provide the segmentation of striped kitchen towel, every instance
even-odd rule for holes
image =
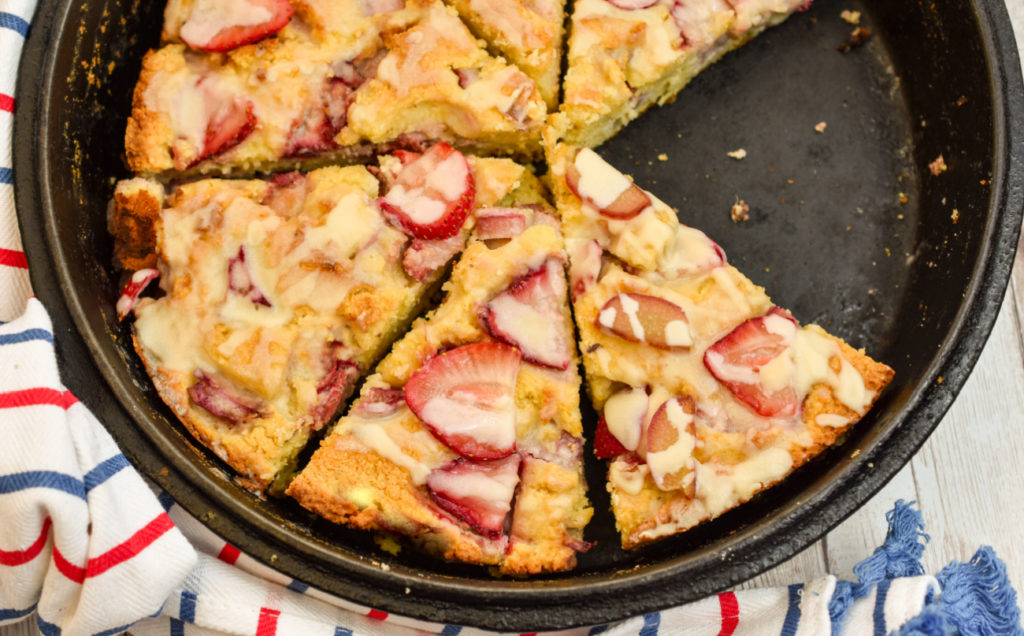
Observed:
[[[17,64],[37,0],[0,0],[0,426],[5,434],[0,450],[0,625],[32,619],[43,634],[118,634],[129,627],[135,636],[199,634],[288,635],[481,634],[485,630],[420,621],[353,604],[286,577],[227,544],[160,492],[154,493],[130,465],[99,422],[61,384],[53,348],[54,335],[46,310],[31,295],[14,209],[11,134]],[[936,577],[924,576],[919,560],[924,547],[920,513],[900,502],[889,515],[890,531],[885,544],[855,570],[859,582],[840,581],[831,576],[809,583],[779,588],[724,593],[695,603],[606,625],[567,630],[566,634],[737,636],[745,635],[828,636],[835,634],[990,634],[1022,636],[1015,594],[997,557],[983,548],[969,564],[952,564]]]

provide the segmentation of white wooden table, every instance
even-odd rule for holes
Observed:
[[[927,573],[935,574],[951,560],[968,560],[981,544],[991,545],[1006,564],[1013,587],[1024,595],[1024,397],[1024,256],[1019,246],[1013,277],[993,332],[972,375],[938,428],[908,465],[868,503],[820,541],[783,564],[745,583],[742,588],[773,586],[806,581],[829,573],[852,580],[852,567],[883,542],[887,528],[884,516],[897,499],[917,500],[931,539],[922,559]],[[1006,0],[1019,44],[1024,42],[1024,0]],[[34,636],[40,633],[32,619],[0,630],[0,636]]]

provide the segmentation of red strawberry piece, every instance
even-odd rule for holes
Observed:
[[[669,260],[661,266],[659,271],[666,275],[674,278],[705,273],[727,262],[724,250],[700,230],[682,225],[676,230],[675,247]]]
[[[386,417],[395,413],[405,404],[404,391],[400,389],[393,389],[378,387],[372,387],[361,398],[358,405],[352,413],[364,419],[373,419]]]
[[[388,219],[416,238],[427,239],[442,239],[452,237],[458,233],[473,206],[475,195],[474,178],[468,162],[463,155],[444,142],[439,142],[420,157],[403,167],[387,194],[378,200],[383,211]]]
[[[692,454],[695,444],[695,407],[692,398],[686,396],[672,398],[663,403],[653,415],[645,433],[646,458],[652,477],[657,485],[664,490],[686,489],[688,496],[693,496],[694,479],[686,479],[692,468]]]
[[[430,358],[422,367],[412,374],[405,386],[405,399],[409,407],[440,440],[463,457],[481,460],[501,459],[515,451],[515,415],[514,392],[521,356],[518,350],[504,344],[487,342],[461,346]]]
[[[255,304],[271,307],[271,303],[253,281],[250,269],[246,261],[246,250],[243,244],[239,249],[237,255],[228,260],[228,290],[248,299]]]
[[[609,430],[605,419],[602,415],[598,422],[594,437],[594,448],[595,456],[599,459],[607,459],[615,457],[621,454],[629,452]]]
[[[458,234],[449,238],[440,240],[433,240],[413,239],[403,254],[402,265],[405,272],[416,281],[422,282],[428,279],[437,271],[442,268],[464,247],[465,241],[463,236]]]
[[[603,216],[617,220],[627,220],[635,217],[652,203],[650,199],[644,191],[589,149],[583,149],[577,155],[576,161],[568,166],[565,179],[568,187],[583,201],[595,209]],[[610,190],[613,198],[605,191]]]
[[[527,361],[544,366],[561,370],[567,369],[572,359],[572,345],[566,332],[565,319],[562,308],[566,297],[566,285],[562,265],[557,259],[548,259],[541,268],[518,279],[482,307],[480,313],[484,327],[496,339],[518,348]]]
[[[219,381],[197,369],[195,373],[197,380],[187,391],[192,401],[213,415],[228,421],[232,424],[238,424],[261,416],[261,404],[259,400],[252,396],[247,395],[225,382]]]
[[[479,70],[475,68],[469,68],[465,69],[455,69],[454,71],[457,75],[460,88],[465,89],[478,80],[480,75]]]
[[[500,239],[509,239],[519,235],[526,229],[527,225],[526,211],[520,209],[504,207],[489,207],[476,210],[477,222],[474,231],[477,237],[483,240]]]
[[[203,149],[200,155],[192,164],[220,154],[236,146],[249,136],[255,128],[257,122],[251,103],[240,98],[232,98],[224,97],[208,121],[204,137]]]
[[[781,309],[773,308],[767,315],[745,321],[707,350],[703,359],[705,367],[739,399],[759,414],[766,417],[788,417],[796,414],[799,406],[791,365],[787,368],[784,356],[788,356],[798,325],[793,317]]]
[[[660,0],[606,0],[612,5],[624,10],[630,10],[645,9],[655,5]]]
[[[624,389],[613,395],[604,404],[602,417],[609,432],[626,450],[634,451],[639,448],[649,407],[649,397],[644,387]]]
[[[604,250],[596,240],[588,240],[577,245],[573,251],[570,258],[569,276],[572,299],[575,301],[594,285],[599,278],[603,264],[603,258]]]
[[[732,12],[731,7],[723,0],[704,0],[697,2],[690,0],[675,0],[674,4],[670,11],[672,17],[680,33],[684,48],[696,48],[700,50],[710,49],[716,36],[713,32],[713,26],[716,15],[726,12]]]
[[[512,508],[512,503],[519,481],[519,470],[521,458],[517,453],[503,459],[486,462],[476,462],[460,457],[428,474],[426,484],[429,492],[440,507],[464,522],[480,534],[491,539],[497,539],[503,535],[506,519]]]
[[[191,48],[208,51],[225,51],[260,40],[277,32],[289,22],[294,11],[289,0],[197,0],[188,18],[180,29],[180,38]]]
[[[423,154],[421,153],[403,149],[396,149],[391,155],[399,160],[402,166],[405,166],[420,158]]]
[[[116,303],[117,320],[123,320],[136,305],[141,294],[149,284],[152,281],[160,276],[159,270],[151,268],[148,268],[135,271],[123,288]]]
[[[620,293],[608,300],[602,307],[597,319],[597,325],[604,330],[629,341],[645,344],[662,349],[689,348],[693,343],[688,319],[683,309],[674,303],[658,297],[636,293]]]
[[[317,431],[333,417],[341,401],[349,395],[355,382],[359,376],[359,367],[353,361],[336,357],[341,347],[333,347],[325,357],[328,364],[327,370],[317,386],[317,403],[310,412],[313,418],[312,429]]]

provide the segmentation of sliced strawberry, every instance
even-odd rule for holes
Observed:
[[[464,69],[453,69],[457,76],[460,88],[465,89],[478,80],[480,76],[479,70],[475,68],[468,68]]]
[[[228,290],[238,295],[245,297],[255,304],[271,307],[271,303],[253,281],[250,269],[246,261],[246,250],[243,244],[239,249],[237,255],[228,260]]]
[[[711,49],[717,36],[715,29],[716,21],[722,13],[732,13],[731,7],[723,0],[704,0],[697,2],[690,0],[675,0],[670,12],[682,38],[684,48],[694,48],[702,51]]]
[[[652,203],[649,196],[620,172],[602,159],[594,151],[585,148],[578,152],[575,161],[568,166],[565,179],[568,187],[583,201],[595,209],[603,216],[617,220],[627,220],[636,216]]]
[[[615,457],[621,454],[629,452],[609,430],[605,419],[602,415],[598,422],[594,437],[594,448],[595,456],[599,459],[607,459]]]
[[[653,6],[659,2],[659,0],[605,0],[617,8],[625,10],[632,10],[645,9]]]
[[[767,315],[747,320],[706,350],[703,360],[705,367],[739,399],[764,417],[788,417],[796,414],[799,406],[794,380],[790,349],[798,327],[794,318],[780,308],[773,308]]]
[[[602,417],[609,431],[621,444],[626,450],[635,451],[639,447],[649,407],[649,397],[644,387],[625,389],[611,396],[605,403]]]
[[[395,413],[405,404],[404,391],[400,389],[387,389],[379,387],[372,387],[361,398],[358,405],[354,410],[353,414],[365,419],[373,419],[386,417]]]
[[[590,240],[577,244],[570,258],[569,276],[572,299],[575,301],[594,285],[600,277],[603,264],[603,249],[597,240]]]
[[[494,338],[518,348],[527,361],[544,366],[561,370],[567,369],[572,359],[572,345],[566,332],[563,308],[566,296],[566,286],[562,265],[557,259],[549,258],[541,268],[518,279],[482,307],[479,313],[484,326]]]
[[[674,303],[658,297],[636,293],[620,293],[608,300],[601,309],[597,319],[597,325],[604,330],[629,341],[645,344],[662,349],[676,349],[689,348],[693,343],[688,319],[683,309]]]
[[[378,200],[381,207],[388,219],[416,238],[427,239],[442,239],[457,235],[474,204],[475,196],[474,178],[468,162],[463,155],[444,142],[439,142],[421,156],[403,167],[387,194]]]
[[[405,386],[405,398],[409,407],[439,439],[463,457],[481,460],[500,459],[515,451],[515,415],[514,392],[521,356],[518,350],[504,344],[487,342],[461,346],[430,358],[422,367],[412,374]]]
[[[416,281],[422,282],[428,279],[437,271],[442,268],[464,247],[465,241],[462,235],[458,234],[447,239],[433,240],[414,239],[405,250],[402,260],[402,266],[405,272]]]
[[[257,120],[253,112],[252,104],[244,99],[238,98],[224,97],[208,121],[204,137],[203,150],[194,163],[220,154],[236,146],[249,136],[255,128]]]
[[[663,274],[674,278],[705,273],[726,263],[726,256],[724,250],[700,230],[682,225],[677,228],[674,240],[674,247],[669,258],[659,267],[659,271]]]
[[[294,11],[289,0],[197,0],[180,31],[181,40],[192,48],[207,51],[225,51],[260,40],[277,32],[289,22]]]
[[[378,14],[396,11],[403,9],[405,5],[405,0],[359,0],[362,12],[365,16],[370,17]]]
[[[317,403],[311,412],[313,418],[312,429],[318,430],[331,419],[337,410],[342,400],[349,395],[359,375],[359,366],[351,360],[340,358],[341,346],[330,347],[325,357],[325,365],[328,369],[317,385]]]
[[[506,207],[488,207],[479,209],[476,213],[477,221],[474,231],[477,237],[483,240],[500,239],[510,239],[522,233],[527,227],[527,211],[521,209]]]
[[[686,479],[692,468],[692,453],[695,446],[695,407],[691,396],[671,398],[663,403],[653,415],[645,433],[646,451],[646,460],[655,483],[663,490],[688,489],[688,496],[693,496],[694,479]]]
[[[425,482],[428,490],[440,507],[466,523],[477,532],[491,539],[497,539],[503,534],[506,519],[512,507],[512,500],[519,482],[519,470],[521,458],[517,453],[503,459],[486,462],[474,462],[461,457],[429,473]]]
[[[247,395],[227,383],[219,381],[199,370],[195,370],[197,380],[187,391],[189,396],[194,403],[215,416],[223,419],[234,425],[262,416],[261,409],[261,403],[255,397]]]
[[[118,320],[123,320],[128,314],[137,304],[140,295],[151,282],[160,276],[159,270],[151,268],[148,268],[135,271],[123,288],[115,305]]]

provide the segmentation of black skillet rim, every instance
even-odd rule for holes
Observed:
[[[1012,269],[1024,204],[1024,96],[1015,41],[1005,6],[1000,0],[974,1],[991,76],[995,137],[991,206],[999,213],[989,215],[979,267],[973,274],[948,341],[926,374],[931,381],[920,384],[889,430],[844,468],[840,477],[798,505],[792,502],[776,516],[769,533],[759,526],[748,527],[720,542],[721,550],[671,560],[612,576],[570,578],[546,581],[462,581],[395,568],[386,572],[371,563],[333,555],[333,565],[314,540],[295,536],[239,502],[195,463],[171,464],[155,442],[132,423],[143,411],[104,404],[105,424],[136,466],[215,532],[245,552],[295,578],[362,605],[432,621],[520,631],[598,624],[676,605],[734,585],[794,555],[846,518],[884,485],[917,451],[948,409],[976,363],[996,319]],[[63,77],[55,67],[52,48],[66,29],[70,0],[40,5],[22,57],[19,77],[38,77],[39,81],[18,83],[14,142],[16,202],[34,290],[53,318],[60,360],[80,372],[100,373],[90,353],[97,350],[96,334],[89,332],[81,306],[67,285],[69,264],[62,255],[52,216],[49,169],[45,154],[51,132],[41,124],[49,120],[48,85]],[[110,389],[104,385],[95,389],[109,399]],[[682,574],[698,572],[701,576],[684,579]]]

